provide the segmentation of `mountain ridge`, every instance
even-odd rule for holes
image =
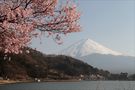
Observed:
[[[100,70],[82,61],[68,56],[60,55],[47,55],[40,52],[36,50],[32,49],[28,49],[30,53],[26,53],[24,49],[24,52],[21,54],[16,55],[14,54],[9,54],[10,59],[7,57],[8,58],[4,59],[4,53],[0,52],[0,78],[3,78],[4,80],[8,79],[13,80],[34,80],[35,78],[39,78],[43,80],[45,79],[56,80],[65,80],[70,79],[68,80],[75,79],[79,79],[80,77],[80,75],[89,75],[93,74],[96,75],[100,73],[103,76],[107,78],[107,76],[109,73],[108,71]]]

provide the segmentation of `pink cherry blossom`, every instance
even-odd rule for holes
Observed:
[[[27,47],[30,43],[33,37],[39,37],[40,39],[40,36],[47,33],[49,37],[50,36],[55,36],[55,41],[59,44],[63,43],[62,42],[60,35],[61,34],[66,34],[80,31],[80,26],[78,22],[79,18],[80,18],[80,14],[77,10],[77,7],[72,3],[68,3],[71,1],[69,1],[64,5],[58,6],[58,0],[0,0],[0,52],[9,53],[16,53],[14,54],[22,53],[22,49],[25,47]],[[41,33],[41,34],[38,33],[42,32]]]

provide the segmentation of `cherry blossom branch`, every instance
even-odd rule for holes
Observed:
[[[58,0],[1,0],[0,3],[0,46],[0,51],[4,51],[6,53],[13,53],[17,54],[22,52],[22,50],[21,49],[25,47],[30,43],[33,36],[40,37],[40,34],[37,34],[37,29],[39,33],[40,32],[46,32],[50,34],[48,35],[53,35],[53,33],[56,37],[55,38],[56,40],[60,40],[60,38],[59,34],[65,34],[69,33],[76,32],[80,31],[80,26],[78,22],[80,15],[76,8],[77,7],[73,4],[66,3],[66,4],[58,8],[57,6],[58,2]]]

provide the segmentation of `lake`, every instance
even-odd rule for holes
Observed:
[[[14,84],[0,85],[0,90],[135,90],[135,81],[81,81],[79,82],[49,82],[33,83],[22,83]]]

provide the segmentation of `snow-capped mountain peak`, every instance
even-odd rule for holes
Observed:
[[[62,54],[74,57],[80,57],[96,53],[101,54],[105,54],[118,55],[122,55],[122,54],[116,51],[114,51],[96,42],[90,39],[84,39],[86,40],[81,40],[73,44],[67,48],[62,51],[61,54]]]

